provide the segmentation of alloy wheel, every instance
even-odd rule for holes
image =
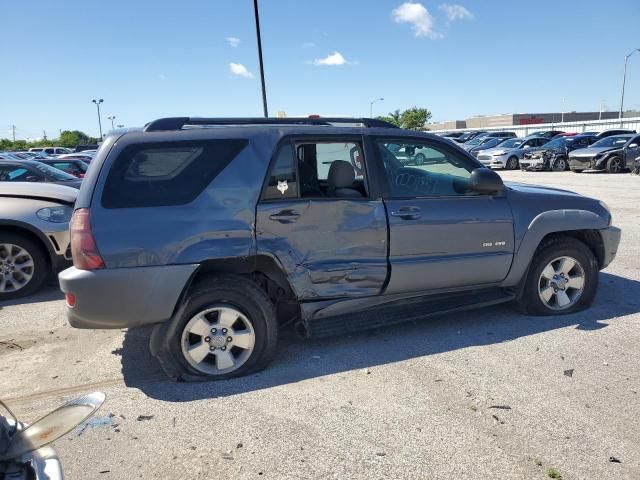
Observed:
[[[555,259],[548,263],[542,271],[538,281],[538,288],[539,298],[545,306],[552,310],[565,310],[576,304],[583,292],[585,287],[585,271],[581,264],[574,258],[566,256],[562,256]]]
[[[255,334],[253,326],[248,318],[236,308],[228,305],[221,305],[201,311],[188,321],[182,333],[181,342],[181,350],[186,361],[195,369],[201,373],[212,376],[226,374],[234,371],[241,367],[250,357],[255,347]]]
[[[3,242],[0,246],[0,293],[10,293],[18,291],[28,285],[33,276],[35,266],[33,258],[29,252],[24,248],[18,245]]]

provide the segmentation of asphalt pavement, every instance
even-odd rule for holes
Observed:
[[[273,364],[263,372],[236,380],[192,384],[168,382],[147,349],[148,330],[91,331],[74,329],[65,324],[62,296],[54,286],[29,299],[0,304],[0,395],[25,421],[32,421],[66,399],[95,390],[105,391],[108,399],[95,418],[56,443],[68,479],[175,478],[378,479],[544,479],[557,472],[564,479],[639,479],[640,471],[640,176],[625,175],[503,172],[504,179],[561,187],[604,200],[613,212],[614,224],[623,229],[622,243],[615,262],[600,274],[600,288],[592,308],[575,315],[539,318],[523,316],[502,305],[343,337],[311,341],[284,339]]]

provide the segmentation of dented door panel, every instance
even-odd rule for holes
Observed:
[[[257,208],[256,233],[258,254],[265,253],[276,256],[284,267],[296,296],[301,300],[375,295],[380,293],[387,276],[387,221],[383,203],[379,200],[326,199],[322,200],[295,200],[260,203]]]

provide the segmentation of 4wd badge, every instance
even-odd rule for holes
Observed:
[[[281,193],[283,196],[288,188],[288,184],[286,180],[284,181],[278,181],[277,189],[281,192]]]

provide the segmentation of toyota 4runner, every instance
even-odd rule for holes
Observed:
[[[604,203],[565,190],[503,183],[500,176],[448,140],[430,134],[403,130],[373,119],[225,119],[169,118],[150,122],[143,130],[114,134],[103,142],[83,181],[70,226],[73,266],[59,275],[70,324],[79,328],[102,329],[155,325],[149,346],[170,378],[188,380],[238,376],[263,368],[274,354],[280,329],[291,326],[310,337],[340,334],[443,313],[507,302],[534,316],[573,313],[590,305],[597,289],[598,271],[614,260],[621,231],[611,225],[611,214]],[[400,152],[420,150],[435,160],[406,167]]]

